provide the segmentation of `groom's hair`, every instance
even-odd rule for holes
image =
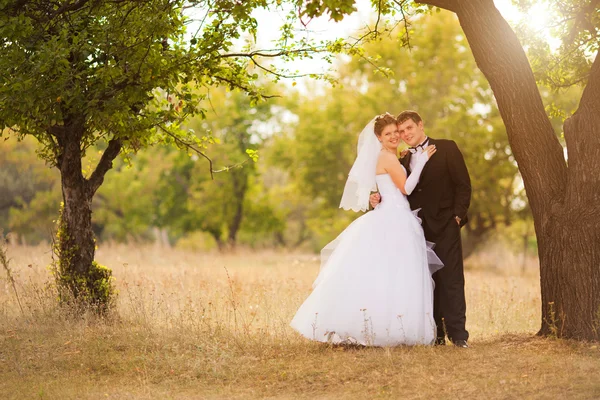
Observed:
[[[397,124],[401,124],[405,122],[410,119],[411,119],[417,124],[422,121],[422,119],[420,115],[415,111],[411,110],[405,110],[400,113],[396,118]]]

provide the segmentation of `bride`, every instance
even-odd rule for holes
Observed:
[[[321,251],[321,270],[313,285],[313,291],[301,306],[291,322],[291,326],[304,336],[313,340],[338,344],[359,344],[367,346],[424,345],[432,344],[436,336],[436,328],[433,316],[433,281],[430,275],[443,265],[425,241],[420,221],[411,210],[406,196],[412,192],[426,163],[436,152],[435,146],[428,146],[425,152],[420,153],[417,163],[409,177],[397,157],[397,149],[400,141],[395,118],[387,113],[373,119],[359,135],[358,154],[347,180],[340,207],[358,212],[368,210],[369,194],[378,189],[382,197],[381,203],[372,211],[358,218]]]

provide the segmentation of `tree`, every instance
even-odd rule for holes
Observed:
[[[534,75],[526,54],[516,35],[495,7],[492,0],[442,0],[421,2],[456,12],[477,63],[488,80],[493,91],[508,134],[509,141],[523,179],[533,216],[539,251],[542,298],[542,324],[540,333],[580,339],[600,339],[600,253],[596,247],[600,237],[600,209],[597,202],[600,197],[600,177],[596,172],[600,167],[600,59],[597,55],[600,21],[600,4],[596,1],[585,1],[574,4],[565,26],[570,36],[595,53],[595,62],[588,58],[579,46],[563,41],[563,50],[577,49],[575,56],[577,68],[587,73],[580,79],[586,83],[577,111],[564,122],[564,133],[569,157],[567,165],[564,152],[545,110]]]
[[[221,249],[227,247],[232,248],[236,246],[238,235],[243,228],[248,212],[259,208],[268,215],[263,216],[270,220],[268,207],[261,207],[246,195],[257,185],[256,164],[249,162],[248,154],[255,155],[262,143],[265,125],[275,125],[273,109],[275,105],[271,102],[261,102],[253,105],[243,92],[220,90],[212,90],[211,103],[213,107],[206,114],[205,118],[193,118],[186,122],[186,126],[198,130],[209,130],[218,143],[211,145],[208,150],[215,166],[225,167],[226,173],[217,174],[211,180],[211,174],[197,158],[191,158],[182,154],[174,157],[172,166],[161,171],[156,198],[160,201],[156,208],[157,212],[156,224],[162,228],[168,228],[175,236],[201,230],[209,233]],[[263,232],[269,224],[262,224],[258,221],[253,221],[252,225]]]
[[[568,157],[568,163],[558,137],[546,112],[533,70],[526,53],[513,30],[495,7],[493,0],[416,0],[417,6],[425,5],[449,10],[457,15],[478,66],[488,81],[496,99],[513,154],[520,170],[533,216],[539,253],[542,303],[541,335],[555,334],[560,337],[596,340],[600,338],[600,254],[597,244],[600,239],[600,176],[597,172],[600,166],[600,58],[597,51],[600,46],[600,3],[596,0],[552,2],[563,21],[557,27],[562,39],[562,46],[548,72],[541,77],[552,83],[566,86],[578,82],[585,86],[577,110],[564,121],[564,134]],[[404,12],[409,5],[405,2],[392,1],[379,8],[382,13]],[[340,8],[340,2],[331,0],[315,1],[322,8]],[[342,2],[346,7],[355,1]],[[392,4],[399,4],[401,8],[392,8]]]
[[[289,101],[288,108],[296,116],[263,152],[273,170],[282,173],[284,179],[279,179],[277,183],[278,188],[272,187],[271,192],[280,199],[286,209],[286,221],[291,229],[285,240],[293,248],[308,242],[312,250],[318,251],[359,214],[339,210],[340,194],[343,190],[347,175],[356,154],[357,132],[360,132],[368,120],[378,113],[376,104],[370,104],[361,96],[347,91],[328,88],[324,94],[308,96],[295,102]]]
[[[273,104],[264,102],[254,105],[248,103],[248,98],[238,91],[229,92],[221,91],[213,91],[214,109],[207,117],[205,121],[191,120],[186,125],[193,127],[202,124],[204,128],[210,130],[219,141],[217,146],[212,145],[212,151],[220,165],[231,165],[227,173],[216,178],[215,183],[221,187],[216,191],[207,176],[191,180],[196,187],[191,192],[194,206],[189,209],[205,223],[212,219],[211,229],[206,229],[212,232],[217,243],[222,247],[221,229],[215,224],[221,224],[225,231],[225,241],[230,248],[235,247],[237,236],[243,222],[247,200],[246,195],[249,189],[250,179],[255,173],[255,166],[247,163],[249,153],[254,155],[262,139],[258,126],[271,120]]]
[[[198,93],[197,88],[222,85],[243,90],[255,102],[266,97],[255,83],[258,76],[255,70],[266,70],[277,78],[286,75],[263,65],[265,59],[276,57],[293,58],[324,50],[340,51],[324,42],[314,46],[302,38],[294,39],[291,22],[284,24],[280,41],[275,49],[260,50],[253,47],[252,40],[257,35],[257,23],[251,13],[258,8],[279,7],[280,1],[261,0],[243,1],[226,0],[215,2],[197,0],[114,1],[82,0],[42,1],[0,0],[0,127],[7,127],[20,138],[31,135],[42,144],[41,157],[60,171],[63,202],[56,248],[59,258],[56,270],[62,298],[89,304],[102,304],[109,301],[105,297],[110,271],[96,268],[94,261],[95,243],[92,227],[92,200],[118,155],[126,155],[153,144],[170,143],[205,156],[203,150],[211,140],[210,136],[183,130],[181,123],[190,116],[203,115],[206,96]],[[84,174],[81,163],[86,151],[96,144],[103,145],[103,153],[91,174]],[[193,8],[200,14],[195,33],[186,38],[186,27],[192,20],[185,15]],[[293,21],[298,15],[293,11],[288,20]],[[248,44],[243,46],[242,35],[246,35]]]
[[[136,155],[135,162],[128,163],[119,159],[115,160],[111,179],[106,181],[99,189],[93,201],[94,215],[93,226],[95,234],[100,238],[121,241],[129,240],[140,241],[155,239],[151,228],[156,227],[156,207],[161,195],[158,190],[160,186],[160,174],[171,166],[178,150],[167,147],[149,149]],[[184,152],[183,157],[190,159]]]

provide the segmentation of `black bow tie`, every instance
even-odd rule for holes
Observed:
[[[427,146],[429,141],[428,137],[425,141],[418,145],[414,147],[409,147],[409,149],[408,150],[413,154],[417,152],[417,149],[421,148],[423,150],[425,146]]]

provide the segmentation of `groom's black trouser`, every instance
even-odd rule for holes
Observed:
[[[434,317],[437,327],[437,338],[442,339],[447,335],[451,341],[468,340],[469,334],[465,328],[466,318],[466,307],[464,287],[465,283],[460,228],[453,218],[443,229],[439,234],[433,234],[425,222],[423,226],[426,239],[435,243],[434,251],[444,264],[443,268],[433,274],[433,278],[435,282],[434,299]],[[444,333],[444,325],[446,330]]]

